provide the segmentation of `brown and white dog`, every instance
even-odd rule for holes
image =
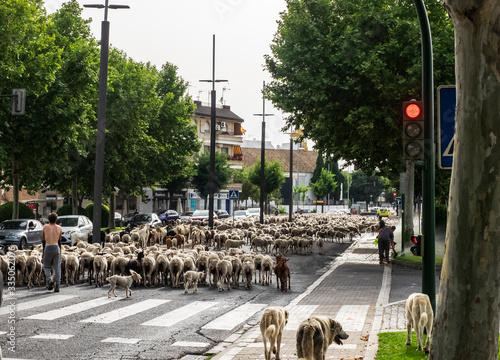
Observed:
[[[116,287],[124,288],[127,298],[132,295],[132,291],[130,289],[134,281],[140,284],[142,278],[139,274],[132,270],[130,270],[131,276],[122,276],[116,275],[109,277],[106,279],[110,284],[110,288],[108,291],[108,299],[112,292],[115,297],[117,297],[114,291]]]
[[[302,321],[299,325],[296,336],[296,349],[299,360],[325,360],[326,353],[329,346],[334,342],[339,345],[343,345],[342,340],[346,340],[349,336],[342,328],[341,324],[334,320],[326,316],[314,316]]]
[[[407,333],[407,340],[406,345],[411,345],[411,338],[412,326],[415,330],[418,344],[417,350],[424,350],[426,354],[429,352],[430,340],[430,335],[432,331],[433,317],[433,310],[428,295],[420,293],[413,293],[408,298],[406,302]],[[428,336],[426,340],[425,347],[423,347],[423,335],[424,327],[426,328]]]
[[[280,360],[280,348],[283,329],[288,322],[289,312],[281,307],[274,306],[275,307],[266,308],[260,321],[260,328],[264,345],[265,356],[265,360],[271,360],[271,350],[276,355],[275,360]],[[267,348],[267,342],[269,339],[269,348]]]

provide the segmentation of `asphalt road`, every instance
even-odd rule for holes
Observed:
[[[108,284],[99,289],[84,283],[68,287],[62,285],[60,294],[48,293],[43,287],[30,290],[18,287],[14,297],[6,296],[0,311],[0,343],[5,358],[33,359],[181,359],[188,355],[201,355],[245,326],[254,325],[258,322],[263,308],[273,305],[286,306],[327,270],[327,265],[348,247],[350,243],[338,244],[329,242],[324,245],[324,255],[318,255],[316,246],[312,255],[290,254],[288,264],[291,270],[291,290],[285,293],[277,290],[275,276],[271,286],[255,285],[248,291],[242,283],[238,288],[220,292],[216,289],[200,286],[197,294],[184,294],[184,288],[174,289],[170,287],[134,288],[131,299],[125,299],[124,290],[116,289],[119,298],[107,300]],[[15,346],[8,342],[12,336],[15,340]],[[8,324],[9,318],[16,322]],[[14,325],[14,331],[8,327]]]

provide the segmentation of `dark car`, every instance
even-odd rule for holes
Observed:
[[[42,223],[37,220],[29,219],[17,219],[15,220],[6,220],[0,224],[0,245],[5,252],[10,245],[17,245],[18,249],[26,249],[42,242],[42,231],[43,227]]]
[[[216,213],[218,218],[221,219],[228,218],[230,217],[229,213],[225,210],[216,210],[215,213]]]
[[[141,225],[148,224],[152,227],[154,227],[158,225],[161,225],[161,221],[156,213],[139,213],[134,215],[127,225],[128,228],[131,229]]]
[[[180,219],[180,215],[174,210],[167,210],[159,213],[158,216],[163,225],[165,225],[169,222],[176,221],[174,220]]]

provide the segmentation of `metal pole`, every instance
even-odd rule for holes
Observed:
[[[264,208],[265,196],[265,100],[263,97],[263,113],[261,141],[261,158],[260,181],[260,223],[263,224],[264,222],[264,214],[265,206]],[[265,87],[265,81],[264,84]]]
[[[432,41],[429,22],[425,6],[423,0],[415,0],[415,5],[420,23],[422,43],[422,98],[424,102],[424,174],[423,181],[424,185],[422,230],[424,243],[422,255],[422,292],[428,295],[432,306],[435,312],[436,304],[435,275],[435,155],[434,132],[434,101],[433,78],[433,58]]]
[[[92,242],[100,242],[101,214],[102,202],[103,182],[105,139],[106,118],[107,96],[107,76],[108,66],[109,44],[109,22],[106,20],[102,22],[101,39],[100,69],[99,84],[98,113],[98,117],[96,137],[96,150],[95,167],[94,190],[93,225],[93,238]],[[107,19],[107,0],[106,5],[105,19]]]
[[[215,33],[213,36],[213,75],[212,80],[211,103],[211,119],[210,142],[210,155],[209,178],[209,226],[212,230],[214,221],[213,217],[214,207],[214,194],[215,172],[215,146],[216,124],[216,101],[215,78]]]

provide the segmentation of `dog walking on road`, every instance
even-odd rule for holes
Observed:
[[[260,323],[260,328],[264,345],[265,356],[265,360],[271,360],[271,350],[276,355],[275,359],[280,360],[280,348],[283,329],[287,323],[289,315],[289,311],[279,307],[270,307],[264,310]],[[270,343],[267,349],[267,343],[268,339]]]

